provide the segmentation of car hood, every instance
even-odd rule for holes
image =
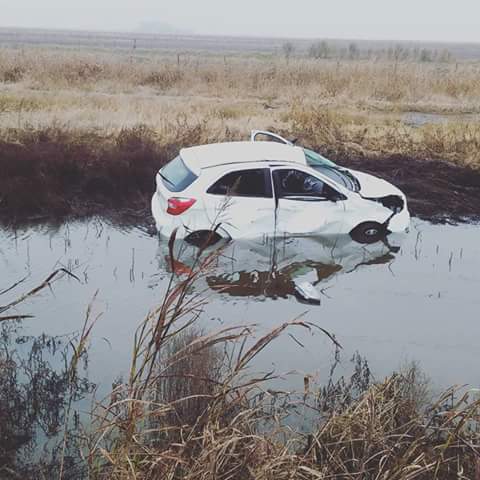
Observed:
[[[404,198],[404,194],[396,187],[384,180],[369,174],[349,169],[349,172],[356,177],[360,184],[360,189],[359,193],[364,197],[373,198],[380,198],[389,195],[398,195]]]

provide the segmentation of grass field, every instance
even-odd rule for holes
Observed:
[[[304,56],[285,58],[280,55],[255,55],[177,54],[173,52],[126,54],[122,51],[97,52],[31,47],[19,49],[5,48],[0,50],[0,123],[2,137],[11,129],[57,127],[72,132],[89,129],[109,133],[141,124],[155,129],[166,140],[179,129],[202,125],[209,140],[246,137],[251,128],[271,128],[289,132],[316,146],[374,154],[400,153],[415,156],[444,158],[464,164],[480,164],[478,145],[480,141],[480,65],[475,62],[450,63],[374,60],[317,60]]]
[[[305,43],[285,48],[278,40],[275,47],[264,39],[253,49],[251,38],[243,51],[235,51],[243,42],[225,41],[230,50],[210,48],[207,40],[199,38],[196,51],[194,39],[169,37],[171,43],[155,49],[141,36],[136,48],[127,47],[126,39],[115,49],[114,36],[64,35],[62,44],[57,33],[41,43],[39,33],[19,32],[15,38],[11,31],[0,30],[4,46],[0,48],[0,164],[13,178],[4,177],[2,208],[12,203],[7,192],[37,179],[28,177],[33,159],[55,157],[53,164],[45,167],[51,173],[60,165],[68,170],[62,178],[42,183],[51,198],[44,206],[64,210],[58,199],[64,198],[69,178],[95,164],[95,175],[89,174],[87,191],[96,193],[100,187],[119,190],[132,184],[128,175],[120,181],[121,176],[137,157],[144,161],[151,154],[149,169],[137,165],[143,192],[151,188],[151,179],[140,175],[149,175],[180,148],[191,144],[248,138],[251,129],[273,129],[347,163],[352,158],[385,159],[394,156],[422,160],[444,160],[463,167],[478,169],[480,161],[480,62],[464,59],[476,51],[465,47],[460,61],[444,46],[429,50],[409,47],[370,50],[332,45],[322,59]],[[95,37],[101,43],[94,49]],[[15,195],[15,205],[22,204]],[[109,173],[101,178],[97,172]],[[81,192],[86,185],[77,185]]]

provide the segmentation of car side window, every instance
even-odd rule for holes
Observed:
[[[273,175],[276,191],[279,197],[299,196],[303,197],[308,196],[325,198],[329,190],[329,186],[319,179],[311,175],[295,169],[280,169],[274,171]]]
[[[223,195],[250,197],[261,197],[272,198],[272,191],[270,177],[268,169],[250,169],[248,170],[241,170],[228,173],[215,182],[206,192],[210,194]]]

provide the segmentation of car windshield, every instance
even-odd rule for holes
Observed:
[[[337,183],[343,186],[349,190],[357,193],[360,189],[360,185],[358,181],[349,171],[342,169],[338,167],[320,166],[312,166],[316,171],[328,177]]]
[[[180,156],[178,156],[162,168],[159,173],[166,188],[173,192],[179,192],[184,190],[198,178],[185,164]]]
[[[360,189],[360,185],[357,179],[347,170],[343,169],[330,160],[311,150],[304,148],[305,158],[306,156],[307,165],[351,191],[358,192]]]
[[[325,166],[334,167],[338,166],[334,162],[311,150],[306,148],[303,148],[304,153],[306,158],[307,164],[312,167],[319,166]]]

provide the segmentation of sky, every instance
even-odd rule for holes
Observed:
[[[331,38],[476,42],[480,42],[480,0],[289,0],[152,0],[0,0],[0,26],[17,27],[120,31],[131,31],[146,23],[157,22],[185,32],[216,35],[238,35],[313,38]]]

